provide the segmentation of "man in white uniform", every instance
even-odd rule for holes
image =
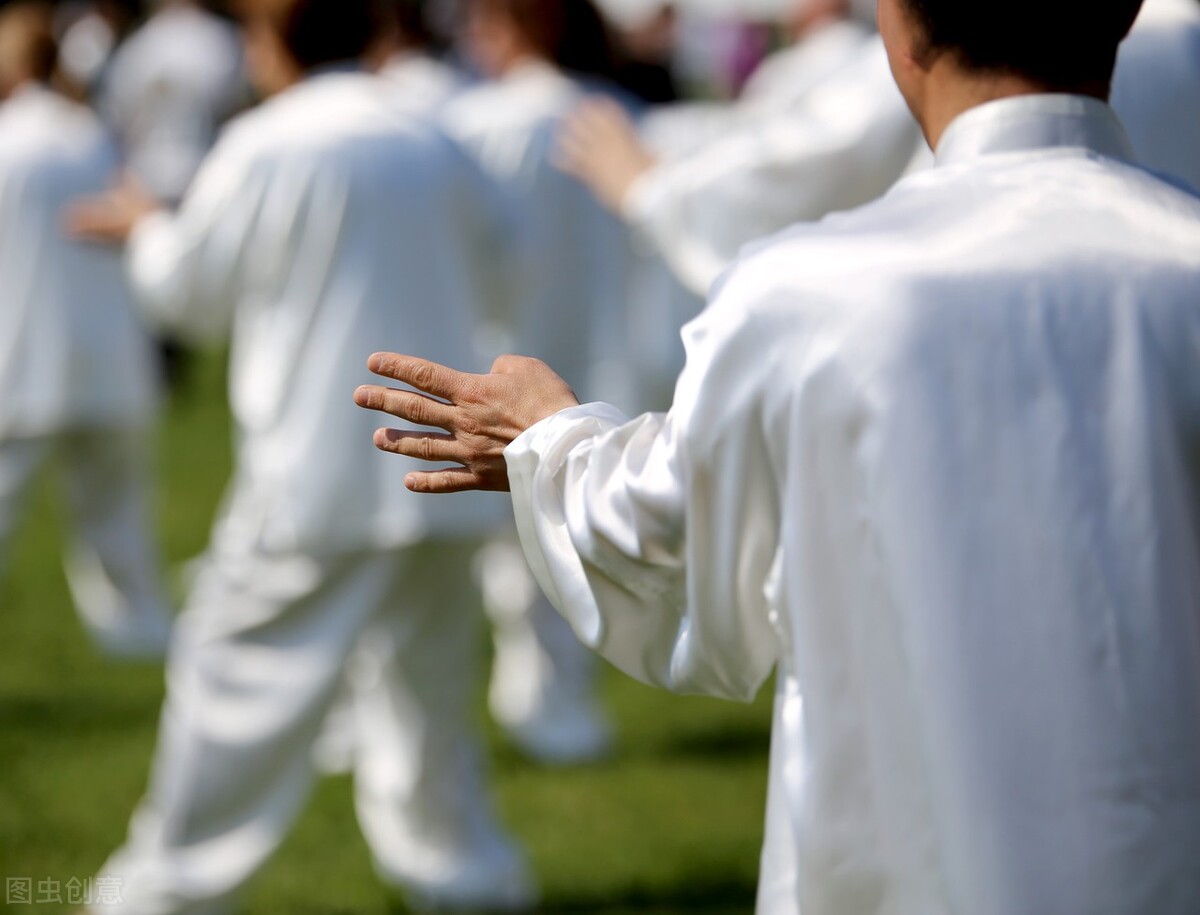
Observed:
[[[411,357],[373,356],[374,370],[438,395],[441,405],[377,386],[359,390],[358,403],[449,429],[450,437],[378,430],[377,446],[459,465],[408,477],[414,491],[511,487],[523,543],[539,580],[582,638],[631,675],[671,689],[746,699],[779,670],[759,911],[768,915],[1126,915],[1200,912],[1200,391],[1200,200],[1134,165],[1122,128],[1105,101],[1119,40],[1132,24],[1141,0],[1007,0],[879,0],[880,25],[897,80],[937,154],[937,168],[909,177],[874,205],[789,231],[744,255],[686,334],[689,358],[671,413],[629,420],[605,405],[576,406],[568,388],[540,362],[507,357],[490,376],[465,376]]]
[[[160,657],[166,649],[170,623],[149,516],[149,431],[155,404],[151,352],[136,316],[119,260],[113,253],[65,239],[60,224],[62,208],[76,195],[101,191],[118,166],[115,148],[92,113],[51,88],[56,52],[46,5],[18,2],[0,13],[0,144],[0,401],[0,566],[6,561],[21,507],[39,470],[52,456],[60,461],[74,535],[67,567],[71,592],[82,619],[101,649],[118,656]]]
[[[765,63],[736,107],[687,107],[648,118],[646,142],[640,141],[631,122],[615,107],[601,103],[583,107],[569,125],[563,136],[565,167],[589,184],[605,203],[652,241],[686,285],[702,296],[745,245],[798,221],[816,220],[834,211],[860,205],[881,196],[905,171],[917,148],[917,129],[890,76],[883,47],[846,0],[805,0],[794,14],[797,43]]]
[[[215,141],[220,126],[247,103],[248,90],[243,71],[239,38],[233,25],[208,12],[195,0],[155,0],[153,15],[117,49],[103,87],[101,108],[123,144],[127,166],[157,199],[173,206],[182,198],[201,163]]]
[[[397,101],[406,107],[424,114],[436,116],[440,110],[462,87],[462,79],[454,67],[438,58],[434,51],[435,37],[428,19],[428,0],[387,0],[386,7],[391,22],[390,33],[380,72],[394,87]]]
[[[360,351],[380,334],[401,337],[457,361],[473,359],[469,337],[480,294],[491,282],[479,266],[496,260],[501,227],[487,208],[489,185],[469,160],[423,120],[398,113],[384,82],[354,67],[377,33],[370,0],[268,0],[249,13],[249,55],[270,101],[229,126],[176,215],[142,213],[131,191],[83,206],[74,214],[77,230],[119,238],[133,225],[128,266],[148,307],[164,320],[203,336],[221,335],[232,324],[230,394],[238,433],[235,477],[173,644],[159,746],[149,793],[132,824],[127,844],[105,866],[104,875],[123,879],[123,914],[224,913],[284,838],[312,783],[311,749],[361,632],[389,641],[391,665],[359,738],[355,777],[357,814],[380,875],[421,904],[455,909],[527,907],[534,892],[522,857],[489,808],[471,715],[479,614],[469,569],[479,531],[491,529],[489,505],[474,498],[438,504],[415,499],[370,449],[345,446],[367,430],[338,393],[362,374]]]
[[[467,7],[465,49],[486,80],[455,97],[442,114],[446,129],[472,154],[503,192],[522,221],[524,256],[521,282],[508,303],[500,302],[481,317],[478,349],[493,356],[518,348],[563,365],[577,391],[625,401],[625,306],[632,260],[625,226],[599,206],[587,189],[552,164],[554,141],[561,122],[589,90],[612,91],[602,74],[583,70],[607,56],[598,14],[574,16],[562,1],[473,0]],[[497,537],[482,554],[479,567],[496,650],[489,696],[492,715],[524,753],[549,764],[589,761],[608,753],[612,732],[595,696],[595,662],[540,594],[527,569],[514,533]]]
[[[1200,189],[1200,2],[1196,0],[1147,0],[1133,31],[1121,48],[1114,84],[1112,102],[1128,132],[1135,151],[1144,165],[1183,180],[1196,189]]]

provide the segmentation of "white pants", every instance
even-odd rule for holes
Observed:
[[[606,754],[611,742],[610,728],[596,696],[596,658],[577,638],[568,623],[550,604],[532,577],[515,532],[492,539],[479,554],[476,571],[481,582],[486,612],[491,623],[495,652],[488,699],[493,718],[506,729],[526,753],[547,764],[584,761]]]
[[[0,573],[9,558],[11,541],[24,503],[39,470],[53,458],[61,471],[72,534],[66,562],[68,582],[79,616],[98,645],[108,653],[123,656],[160,655],[165,648],[171,619],[161,584],[159,559],[150,525],[148,439],[144,429],[96,429],[69,430],[58,434],[0,441]]]
[[[371,724],[359,734],[355,784],[358,818],[382,878],[431,898],[527,891],[523,858],[496,824],[488,802],[469,711],[478,663],[478,600],[468,572],[473,542],[432,542],[393,553],[369,552],[323,559],[214,550],[206,560],[180,622],[168,667],[168,688],[150,790],[132,824],[128,841],[101,873],[122,880],[124,905],[100,910],[125,915],[227,912],[241,889],[280,845],[312,783],[311,748],[342,679],[348,656],[364,633],[378,664],[358,663],[355,676],[376,680],[363,694],[362,717]]]

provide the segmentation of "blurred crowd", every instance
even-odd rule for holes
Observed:
[[[224,912],[283,839],[318,768],[355,772],[356,810],[381,878],[425,909],[528,909],[537,903],[536,879],[491,806],[471,709],[485,621],[494,647],[488,696],[492,714],[522,751],[546,765],[596,760],[613,751],[613,731],[595,694],[592,660],[535,587],[501,496],[475,494],[426,501],[404,489],[405,467],[369,448],[374,421],[349,401],[371,351],[387,348],[482,372],[506,351],[538,356],[560,370],[583,400],[611,401],[632,412],[665,408],[684,358],[679,332],[744,246],[794,224],[872,201],[932,157],[891,77],[870,4],[853,0],[309,0],[0,3],[0,564],[5,559],[31,479],[54,456],[73,520],[66,568],[79,615],[101,650],[120,658],[168,658],[168,689],[152,781],[125,843],[99,871],[124,881],[120,911],[137,915]],[[164,383],[185,383],[188,346],[228,340],[236,461],[226,497],[178,618],[169,608],[147,512],[153,482],[147,450]],[[1145,164],[1200,187],[1200,5],[1194,0],[1149,0],[1119,65],[1114,101]]]

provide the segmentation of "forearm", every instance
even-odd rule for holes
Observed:
[[[219,338],[227,331],[230,304],[212,292],[215,271],[234,269],[232,264],[216,264],[206,253],[205,240],[189,233],[179,217],[160,211],[142,220],[130,236],[126,257],[127,274],[147,323],[170,333],[200,340]]]
[[[731,666],[751,670],[737,638],[720,645],[706,637],[714,626],[697,615],[714,612],[732,621],[738,615],[732,606],[688,606],[689,581],[706,581],[713,569],[691,567],[686,534],[685,489],[668,416],[654,413],[629,422],[609,405],[590,405],[562,412],[532,428],[506,451],[518,529],[531,568],[548,596],[583,642],[624,672],[648,684],[675,691],[744,700],[755,693],[760,675],[753,673],[748,683],[724,675]]]

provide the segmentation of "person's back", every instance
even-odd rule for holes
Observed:
[[[525,222],[526,280],[513,313],[480,344],[494,355],[518,348],[568,366],[572,381],[582,393],[605,385],[605,377],[594,369],[620,345],[605,342],[625,339],[625,299],[631,262],[627,233],[620,221],[604,210],[578,181],[562,172],[554,162],[555,140],[562,120],[586,94],[585,84],[544,63],[530,61],[498,80],[462,91],[447,107],[442,119],[448,132],[476,157],[484,169],[501,187]]]
[[[174,204],[182,197],[206,153],[215,141],[220,127],[248,98],[238,38],[234,27],[195,4],[178,0],[162,0],[162,7],[117,49],[102,91],[102,109],[123,142],[128,166],[158,199]]]
[[[70,87],[59,63],[51,7],[35,0],[22,0],[0,9],[0,140],[0,390],[0,573],[4,570],[23,509],[42,469],[53,461],[64,494],[71,530],[65,571],[74,603],[94,642],[108,655],[146,659],[162,657],[170,628],[170,614],[161,586],[150,517],[149,431],[156,397],[148,341],[137,321],[119,258],[112,252],[65,238],[64,209],[74,196],[102,189],[116,167],[115,148],[90,112],[50,86]]]
[[[464,154],[425,119],[400,111],[386,82],[358,68],[380,31],[372,0],[292,0],[247,11],[248,55],[268,102],[230,124],[176,213],[151,210],[129,187],[76,207],[74,225],[94,237],[129,237],[128,269],[145,304],[165,325],[197,336],[230,337],[230,399],[237,433],[234,479],[184,607],[172,656],[154,777],[125,844],[103,870],[122,881],[128,915],[162,915],[227,907],[283,840],[311,782],[313,744],[363,639],[373,647],[369,665],[356,667],[355,799],[358,818],[378,875],[424,907],[527,909],[535,894],[523,856],[491,812],[471,713],[479,598],[469,567],[480,537],[495,525],[488,501],[471,496],[441,506],[413,497],[369,448],[345,448],[338,437],[369,435],[372,426],[349,407],[342,390],[364,376],[363,350],[382,337],[432,349],[459,365],[474,366],[471,332],[489,284],[488,265],[502,254],[503,213],[488,206],[492,187]],[[128,209],[132,219],[105,224],[104,213]],[[225,710],[246,724],[230,735]]]
[[[864,911],[1008,913],[1186,913],[1200,905],[1200,552],[1200,381],[1193,370],[1200,334],[1200,201],[1106,155],[1125,157],[1119,127],[1098,101],[1046,97],[996,103],[967,114],[941,142],[938,169],[909,179],[871,207],[781,236],[744,261],[692,335],[730,334],[740,352],[756,352],[753,392],[736,402],[690,404],[712,437],[742,435],[727,416],[757,417],[747,452],[760,452],[785,505],[811,506],[825,534],[814,539],[807,525],[783,524],[772,592],[785,596],[788,639],[782,664],[796,680],[809,732],[806,781],[792,826],[803,911],[850,911],[864,896],[881,901]],[[1024,127],[1024,141],[996,133],[1004,123]]]
[[[0,385],[6,393],[0,401],[0,436],[38,435],[81,426],[144,425],[152,411],[154,382],[147,340],[136,320],[119,257],[112,252],[65,238],[61,224],[63,211],[72,198],[104,189],[118,165],[115,150],[95,118],[84,108],[45,87],[29,83],[0,108],[0,305],[4,332],[0,337]]]
[[[480,265],[501,227],[487,210],[481,176],[445,137],[419,119],[397,112],[386,85],[361,72],[315,76],[233,123],[209,160],[180,216],[181,231],[161,241],[172,248],[200,236],[212,249],[235,254],[221,271],[203,276],[178,271],[159,277],[163,249],[152,235],[134,246],[133,270],[143,294],[170,307],[197,330],[220,330],[232,313],[231,403],[240,434],[240,482],[263,508],[261,536],[274,543],[356,546],[368,541],[401,542],[420,529],[480,526],[477,501],[443,505],[419,504],[404,493],[402,483],[370,454],[338,447],[328,430],[366,429],[361,419],[345,409],[337,392],[363,374],[361,349],[379,338],[402,339],[438,352],[454,364],[475,365],[469,334],[479,310]]]
[[[1122,45],[1113,90],[1113,104],[1127,129],[1140,161],[1147,166],[1188,182],[1192,188],[1200,191],[1200,3],[1195,0],[1148,0],[1131,34]]]

